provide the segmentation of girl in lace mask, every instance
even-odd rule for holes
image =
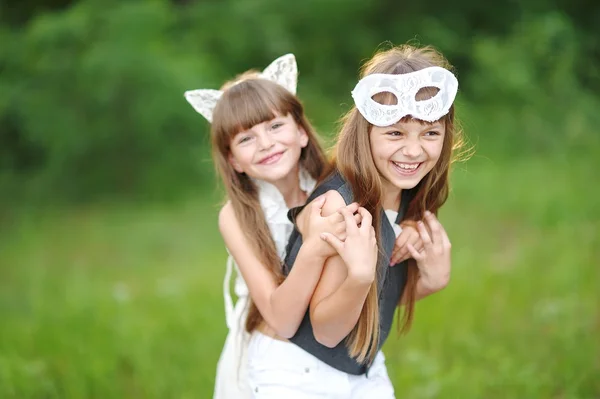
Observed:
[[[448,196],[448,173],[453,154],[462,144],[461,135],[455,124],[453,103],[458,84],[443,56],[432,49],[403,46],[376,54],[363,68],[362,78],[352,93],[356,104],[344,118],[335,149],[335,172],[318,186],[308,200],[325,193],[324,215],[328,215],[347,203],[356,201],[368,210],[361,223],[356,223],[349,212],[342,210],[347,222],[345,243],[326,232],[322,237],[336,249],[338,255],[328,259],[302,324],[289,342],[278,342],[264,336],[253,340],[248,351],[255,359],[249,370],[250,383],[258,398],[394,398],[394,392],[380,350],[390,332],[395,311],[399,309],[399,329],[407,331],[413,318],[415,301],[445,288],[450,276],[450,240],[435,215]],[[415,224],[424,249],[420,250],[410,243],[405,246],[411,259],[389,267],[402,220],[423,221]],[[299,232],[295,229],[289,240],[286,266],[291,276],[296,267],[295,262],[305,245]],[[309,211],[300,207],[291,211],[300,226]]]
[[[295,95],[297,70],[294,57],[290,54],[278,59],[261,73],[248,72],[225,84],[221,90],[197,90],[186,92],[186,97],[195,109],[212,122],[211,130],[212,154],[216,167],[226,189],[227,199],[219,214],[219,228],[229,253],[224,289],[225,293],[226,317],[229,333],[218,364],[214,398],[237,399],[249,398],[251,394],[246,377],[247,355],[246,350],[249,333],[259,329],[265,335],[285,339],[294,335],[304,315],[321,273],[325,258],[335,252],[319,235],[326,231],[344,239],[345,223],[341,213],[321,218],[320,209],[325,203],[324,197],[313,202],[306,226],[305,246],[297,258],[294,271],[284,279],[282,264],[286,244],[293,227],[287,216],[288,208],[303,205],[320,177],[326,175],[330,169],[313,129],[305,117],[302,105]],[[235,290],[238,300],[234,307],[229,292],[229,280],[234,264],[237,272]],[[355,203],[343,208],[353,214],[359,209]]]

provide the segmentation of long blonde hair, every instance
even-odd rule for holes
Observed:
[[[250,178],[245,173],[237,173],[229,161],[231,142],[235,135],[256,125],[276,117],[275,111],[283,116],[290,114],[299,127],[305,131],[309,138],[307,146],[302,149],[299,162],[313,178],[318,180],[328,173],[330,168],[313,128],[305,116],[303,107],[298,98],[276,83],[258,78],[256,72],[250,71],[223,85],[224,92],[214,110],[211,131],[212,154],[216,169],[225,187],[227,199],[231,202],[236,216],[256,256],[267,268],[280,284],[284,279],[282,264],[259,202],[257,188]],[[263,320],[255,304],[251,300],[246,323],[246,330],[252,332]]]
[[[369,137],[372,125],[363,118],[356,108],[352,108],[341,120],[342,125],[334,151],[334,164],[353,189],[354,200],[371,212],[381,254],[381,237],[382,182],[372,156]],[[415,196],[409,205],[403,220],[421,220],[426,209],[436,214],[447,198],[449,189],[448,174],[454,151],[462,148],[464,144],[461,130],[455,125],[454,114],[454,104],[449,113],[440,119],[445,125],[446,132],[440,158],[434,167],[418,185]],[[417,48],[407,44],[377,53],[362,68],[361,77],[376,73],[389,74],[403,74],[434,66],[439,66],[451,70],[451,66],[441,54],[431,47]],[[346,341],[350,354],[362,362],[366,359],[373,360],[377,352],[380,334],[378,294],[378,272],[370,288],[357,324]],[[418,272],[415,261],[411,258],[408,263],[408,275],[404,294],[407,299],[403,313],[399,308],[399,328],[401,332],[409,331],[414,315],[415,295]],[[380,93],[373,99],[382,104],[394,104],[396,100],[390,93]],[[438,92],[436,88],[424,88],[417,95],[418,100],[430,98]],[[409,115],[401,121],[412,120]],[[377,267],[390,267],[379,263]]]

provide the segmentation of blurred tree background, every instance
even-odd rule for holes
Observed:
[[[597,170],[600,165],[600,68],[600,7],[578,0],[503,1],[486,4],[480,1],[302,0],[204,0],[78,0],[1,0],[0,15],[0,398],[208,398],[211,394],[215,366],[225,335],[220,283],[224,272],[225,251],[215,223],[221,197],[210,158],[207,123],[183,99],[185,89],[214,88],[247,68],[263,68],[275,58],[290,51],[296,55],[300,72],[298,91],[309,116],[328,143],[335,133],[337,118],[349,108],[359,66],[381,46],[411,42],[437,46],[456,68],[460,84],[458,111],[463,127],[477,149],[474,157],[454,170],[452,195],[441,215],[454,243],[454,275],[449,289],[419,304],[415,327],[408,336],[390,340],[385,349],[398,397],[425,398],[600,398],[600,271],[600,209]]]

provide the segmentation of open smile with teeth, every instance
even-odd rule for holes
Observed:
[[[392,160],[392,163],[399,172],[403,174],[412,174],[416,172],[422,164],[422,162],[418,163],[405,163],[393,162]]]

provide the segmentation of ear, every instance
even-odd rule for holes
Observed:
[[[244,173],[243,168],[242,170],[241,166],[232,154],[230,153],[228,157],[228,160],[236,172],[240,173]]]
[[[302,148],[305,148],[308,144],[309,140],[309,136],[308,135],[302,127],[298,126],[298,131],[300,135],[300,143]]]

